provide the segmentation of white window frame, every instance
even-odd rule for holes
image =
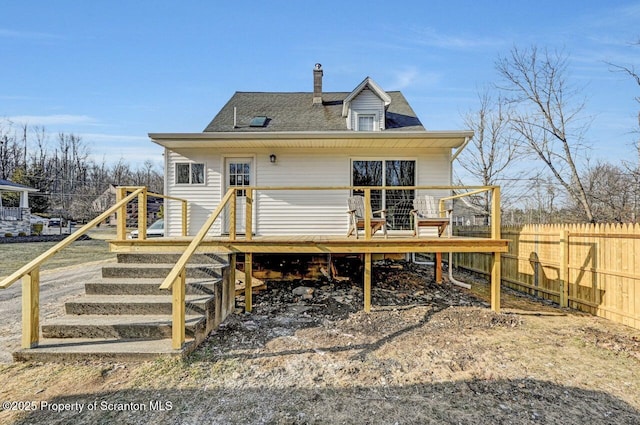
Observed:
[[[380,117],[378,112],[372,110],[370,111],[358,111],[354,113],[354,123],[355,131],[380,131]],[[360,117],[373,117],[373,130],[360,130],[359,126],[361,125],[359,121]]]
[[[192,161],[188,162],[184,161],[174,162],[174,181],[176,185],[206,185],[206,164],[203,162],[194,162]],[[179,165],[189,165],[189,182],[178,182],[178,169],[177,171]],[[198,182],[194,183],[193,180],[193,165],[201,165],[203,170],[203,175],[202,182]]]

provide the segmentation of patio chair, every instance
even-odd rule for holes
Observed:
[[[350,216],[349,219],[349,228],[347,236],[348,238],[354,232],[357,240],[358,237],[358,229],[364,229],[365,222],[364,215],[365,217],[364,197],[360,196],[352,196],[354,197],[349,197],[347,201],[349,210],[347,211]],[[377,230],[382,229],[385,239],[387,236],[387,230],[385,214],[387,210],[383,209],[377,211],[373,211],[370,219],[371,223],[372,236]],[[380,214],[380,217],[374,217],[374,214]]]
[[[414,230],[414,236],[419,236],[419,231],[420,227],[437,227],[438,237],[441,237],[449,223],[449,216],[452,210],[447,210],[445,217],[441,216],[436,199],[432,196],[426,195],[419,198],[415,198],[413,202],[414,208],[411,212],[413,218]]]

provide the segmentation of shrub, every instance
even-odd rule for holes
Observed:
[[[19,232],[18,235],[19,237],[23,237],[28,235],[24,232]]]
[[[41,223],[36,223],[32,225],[32,233],[36,235],[38,235],[42,234],[43,228],[43,224]]]
[[[12,237],[13,235],[12,233],[8,232],[4,234],[4,237]]]

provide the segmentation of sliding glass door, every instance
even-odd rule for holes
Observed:
[[[352,160],[352,186],[415,186],[415,160],[404,160],[387,159],[383,160]],[[371,197],[372,210],[386,209],[389,229],[398,229],[403,230],[410,229],[410,213],[415,195],[415,190],[372,190]],[[354,195],[362,195],[363,191],[354,191]]]

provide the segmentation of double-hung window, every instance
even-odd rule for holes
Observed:
[[[374,131],[375,129],[375,118],[376,118],[374,114],[359,114],[358,117],[358,126],[357,130],[360,131]]]
[[[205,184],[204,169],[204,163],[190,163],[175,163],[175,180],[176,184]]]

